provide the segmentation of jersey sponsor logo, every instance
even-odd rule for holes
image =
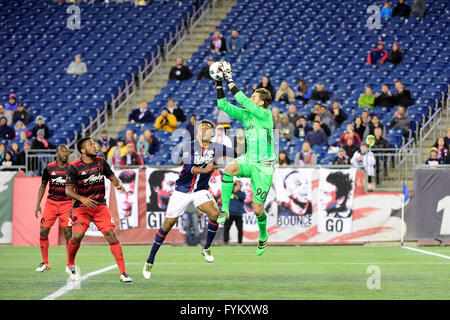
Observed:
[[[209,163],[213,161],[214,157],[214,150],[209,150],[205,152],[207,153],[203,155],[202,156],[199,152],[195,152],[194,155],[194,164],[198,164]]]
[[[85,179],[83,181],[84,184],[93,184],[97,182],[103,181],[103,175],[99,174],[100,175],[92,175]]]
[[[87,172],[83,171],[82,170],[81,175],[86,175],[86,173]]]
[[[66,178],[60,177],[56,177],[58,178],[52,179],[52,184],[54,184],[65,185],[66,181]]]
[[[56,173],[54,172],[52,172],[51,175],[56,175]]]

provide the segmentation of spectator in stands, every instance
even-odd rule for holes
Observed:
[[[19,144],[17,142],[13,142],[11,145],[10,152],[12,157],[13,165],[22,166],[20,165],[25,165],[25,153],[23,152],[21,152]]]
[[[142,157],[136,153],[136,150],[134,145],[130,143],[127,143],[126,147],[127,149],[127,153],[122,158],[120,164],[121,165],[131,166],[144,165],[144,163]]]
[[[385,149],[390,147],[389,144],[388,140],[383,137],[383,129],[380,127],[378,127],[374,129],[374,133],[375,141],[374,145],[371,147],[374,149]]]
[[[149,156],[149,144],[145,138],[143,133],[139,136],[139,138],[136,145],[137,151],[138,154],[142,157]]]
[[[7,124],[11,124],[12,122],[12,116],[11,112],[8,111],[3,104],[0,104],[0,118],[3,117],[5,117],[7,121]]]
[[[187,125],[186,124],[186,129],[190,136],[190,140],[193,140],[195,137],[195,123],[197,118],[195,114],[191,114],[189,117],[189,121]]]
[[[437,156],[437,149],[436,147],[432,147],[430,150],[430,155],[428,159],[426,160],[425,164],[430,165],[436,165],[443,164],[442,160],[439,160]]]
[[[52,149],[56,149],[56,146],[49,142],[45,139],[45,130],[41,129],[37,131],[37,135],[36,138],[33,139],[31,145],[31,149],[36,150]]]
[[[363,123],[363,121],[361,117],[360,116],[356,116],[354,122],[353,121],[354,132],[358,134],[359,137],[362,137],[364,134],[366,126]]]
[[[411,17],[418,17],[423,18],[423,17],[425,13],[425,0],[414,0],[411,9]]]
[[[279,130],[280,136],[281,138],[285,138],[289,139],[293,137],[294,136],[295,126],[291,123],[286,115],[284,115],[281,120],[281,121],[277,127],[275,128]]]
[[[318,156],[312,150],[310,142],[306,139],[303,143],[302,147],[302,151],[297,153],[295,157],[295,165],[301,166],[305,166],[316,165],[318,161]]]
[[[320,115],[320,105],[321,104],[317,103],[313,106],[312,110],[308,116],[307,120],[310,121],[314,121],[316,115]]]
[[[296,124],[294,134],[295,137],[299,137],[303,138],[306,137],[307,133],[312,129],[307,122],[306,117],[302,116],[300,116],[297,121]]]
[[[383,8],[381,10],[380,15],[382,19],[386,19],[388,20],[392,18],[392,11],[393,11],[390,5],[389,1],[385,1],[384,4]]]
[[[224,37],[222,35],[219,29],[216,29],[211,40],[210,46],[211,50],[212,53],[216,54],[225,52],[227,49],[226,45],[226,41]]]
[[[216,107],[213,113],[216,118],[217,116],[217,125],[221,125],[222,126],[226,129],[230,129],[231,127],[231,117],[224,111],[223,110]]]
[[[0,143],[0,165],[2,165],[3,161],[4,161],[7,150],[6,145],[5,143]]]
[[[336,128],[337,124],[332,115],[327,109],[326,106],[322,105],[321,105],[319,111],[320,109],[320,115],[323,123],[327,125],[330,131],[330,134],[334,132]]]
[[[136,151],[136,135],[133,130],[129,129],[125,131],[124,143],[127,145],[130,144],[132,144],[134,148],[135,153]]]
[[[274,125],[274,129],[280,123],[283,116],[280,114],[279,109],[280,108],[274,107],[272,109],[272,113]]]
[[[86,64],[87,63],[82,62],[82,60],[81,55],[77,54],[74,61],[72,61],[67,69],[67,73],[70,74],[80,76],[88,72],[88,70]]]
[[[311,95],[311,99],[315,100],[319,100],[323,103],[331,99],[330,93],[326,90],[324,89],[324,85],[322,82],[318,82],[320,83],[317,83],[316,88],[312,93]]]
[[[112,167],[120,165],[121,160],[123,155],[121,155],[121,149],[117,146],[115,146],[110,149],[110,151],[107,157],[107,161]]]
[[[176,129],[177,125],[177,120],[175,116],[169,112],[167,108],[163,108],[162,111],[161,115],[155,120],[155,125],[154,125],[156,130],[162,130],[167,131],[171,133]]]
[[[232,29],[231,36],[226,39],[226,47],[227,51],[232,52],[230,51],[240,52],[244,47],[245,42],[244,41],[243,37],[240,37],[237,29]]]
[[[212,80],[211,75],[210,77],[209,70],[210,66],[214,63],[214,58],[212,57],[208,57],[206,62],[208,63],[201,69],[201,70],[197,77],[197,80]]]
[[[130,113],[128,117],[128,121],[131,123],[150,123],[154,121],[154,117],[152,113],[148,108],[147,101],[143,100],[140,103],[139,108],[133,109]]]
[[[305,138],[306,141],[307,139],[310,143],[311,147],[313,147],[316,145],[328,145],[328,138],[327,136],[321,127],[320,122],[318,121],[314,121],[312,128],[312,130],[308,132]]]
[[[107,155],[106,157],[107,152],[105,151],[107,151],[106,147],[101,147],[99,143],[96,141],[94,142],[98,151],[97,156],[103,158],[105,160],[107,159]]]
[[[30,116],[28,111],[25,108],[25,106],[23,102],[19,102],[17,105],[17,109],[13,112],[12,121],[14,123],[16,123],[18,121],[22,121],[25,126],[28,125],[29,119]]]
[[[356,133],[354,127],[352,123],[348,123],[346,129],[347,130],[343,132],[338,141],[339,146],[343,146],[347,145],[347,140],[352,140],[354,146],[355,145],[359,146],[360,145],[362,140],[358,133]]]
[[[286,151],[283,150],[279,152],[279,160],[278,167],[286,167],[291,164],[291,162]]]
[[[448,145],[450,146],[450,128],[448,128],[446,132],[446,136],[444,138]]]
[[[105,129],[101,132],[98,142],[101,148],[106,147],[106,154],[108,154],[111,148],[115,146],[116,146],[116,140],[110,136],[109,131]]]
[[[24,132],[26,136],[27,139],[29,139],[32,137],[31,134],[22,122],[23,121],[19,121],[21,120],[17,121],[14,128],[15,130],[15,135],[16,137],[20,137],[21,136],[21,132]],[[45,134],[45,129],[44,131],[44,136]]]
[[[334,100],[330,108],[330,111],[331,115],[335,122],[337,127],[338,127],[347,119],[347,115],[345,113],[343,109],[342,109],[338,100]]]
[[[172,97],[169,97],[167,101],[167,109],[170,113],[176,117],[177,121],[177,122],[182,123],[187,120],[185,115],[181,107],[176,106],[175,101]]]
[[[375,95],[374,106],[381,106],[391,108],[394,106],[394,99],[392,94],[387,84],[382,84],[381,90],[381,94],[377,91]]]
[[[223,126],[217,125],[216,130],[215,136],[211,139],[211,142],[214,142],[222,144],[231,149],[233,144],[231,138],[225,134],[225,130]]]
[[[12,113],[17,109],[17,105],[16,96],[14,93],[12,93],[9,95],[9,99],[8,102],[4,104],[5,107],[7,111],[9,111],[11,113],[11,117],[12,117]]]
[[[353,139],[349,139],[345,140],[346,144],[343,146],[342,147],[344,148],[349,159],[352,159],[354,153],[359,150],[359,147],[355,144]]]
[[[236,152],[237,156],[239,156],[243,154],[247,151],[246,139],[244,130],[242,128],[238,129],[238,130],[234,139],[234,143],[233,145],[234,149]]]
[[[397,16],[407,18],[410,16],[411,11],[411,7],[405,3],[405,0],[398,0],[398,2],[396,6],[394,7],[393,12],[393,16]]]
[[[171,68],[169,75],[169,80],[186,80],[190,79],[193,75],[189,68],[182,63],[184,62],[182,57],[178,57],[176,60],[176,64],[175,66]]]
[[[379,61],[382,65],[385,62],[388,57],[388,51],[384,49],[384,45],[382,41],[378,41],[378,43],[377,48],[373,49],[371,49],[368,55],[367,59],[367,63],[370,65],[376,65]]]
[[[368,110],[363,110],[361,114],[361,118],[363,126],[366,127],[369,123],[371,119]]]
[[[349,163],[349,158],[346,153],[346,150],[342,147],[340,147],[337,154],[336,155],[333,162],[334,165],[348,165]]]
[[[263,88],[269,91],[271,95],[272,98],[275,97],[274,88],[268,76],[263,76],[260,83],[258,85],[254,85],[253,88],[255,90],[261,88]]]
[[[322,120],[322,116],[320,115],[316,115],[314,119],[314,121],[318,121],[319,122],[322,129],[328,138],[331,134],[331,131],[328,125],[323,122]]]
[[[360,151],[355,151],[350,161],[350,163],[354,166],[362,166],[363,170],[367,173],[368,179],[368,183],[373,184],[375,173],[375,157],[372,151],[370,151],[367,144],[366,143],[362,143],[360,147]]]
[[[382,129],[383,135],[384,136],[386,136],[386,129],[384,125],[379,121],[379,116],[375,114],[373,116],[372,114],[371,120],[365,130],[363,137],[359,137],[362,138],[364,138],[368,136],[369,135],[373,135],[374,133],[375,128],[379,127]]]
[[[398,106],[397,111],[395,112],[393,117],[390,122],[390,126],[394,129],[401,129],[405,138],[407,138],[409,134],[408,130],[409,130],[410,121],[411,121],[409,116],[405,113],[405,109],[402,105]]]
[[[1,116],[0,119],[0,139],[2,139],[11,140],[15,138],[15,130],[11,127],[7,125],[7,119],[5,116]]]
[[[359,107],[368,108],[372,109],[374,106],[375,95],[373,93],[372,88],[370,85],[366,85],[365,92],[366,93],[361,94],[358,100],[358,105]]]
[[[295,104],[290,104],[288,108],[288,110],[286,114],[285,114],[288,118],[289,122],[295,125],[297,121],[300,117],[301,115],[297,112],[297,108]]]
[[[43,129],[45,132],[45,139],[48,139],[50,136],[49,130],[48,126],[44,123],[44,117],[40,115],[36,117],[36,124],[34,128],[32,130],[32,134],[31,132],[32,137],[36,137],[37,136],[37,132],[39,129]]]
[[[149,129],[146,129],[143,133],[144,139],[148,142],[149,146],[148,152],[150,155],[154,155],[155,154],[159,151],[159,147],[160,147],[159,141],[154,135],[153,131]]]
[[[403,49],[402,51],[400,48],[400,46],[398,42],[394,42],[394,43],[387,59],[387,61],[394,64],[394,66],[396,66],[400,63],[402,62]]]
[[[305,79],[299,79],[297,86],[297,90],[295,94],[295,99],[300,100],[306,103],[311,99],[311,94],[312,94],[311,90],[308,86]]]
[[[443,163],[446,159],[450,152],[449,147],[449,146],[443,137],[438,137],[434,145],[432,146],[437,148],[437,158]]]
[[[112,150],[116,147],[120,152],[120,157],[122,157],[126,154],[127,148],[126,150],[126,146],[123,139],[117,139],[116,142],[116,146],[110,149],[107,155],[107,159],[108,158],[112,157],[114,150]],[[117,164],[117,166],[120,162],[120,158],[119,161]]]
[[[405,109],[413,104],[411,97],[411,94],[409,90],[405,88],[400,80],[395,81],[395,87],[397,92],[393,96],[394,105],[398,106],[401,105],[405,107]]]
[[[276,93],[275,97],[275,101],[281,101],[287,103],[289,103],[295,100],[294,93],[294,92],[289,86],[288,82],[286,81],[282,81],[279,88]]]
[[[16,169],[8,169],[8,167],[11,167],[13,165],[12,156],[10,152],[8,151],[6,152],[5,153],[4,160],[2,161],[1,168],[2,171],[13,171]]]

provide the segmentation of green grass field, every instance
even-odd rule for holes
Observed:
[[[119,283],[119,273],[117,268],[93,276],[82,282],[80,288],[69,291],[56,299],[157,299],[170,300],[174,299],[225,300],[266,300],[353,299],[450,299],[450,260],[404,249],[399,247],[337,246],[314,247],[310,246],[270,246],[263,256],[257,257],[253,246],[233,247],[213,247],[216,262],[210,264],[205,262],[198,247],[170,246],[166,245],[161,248],[155,260],[151,280],[144,280],[141,272],[150,248],[146,246],[124,246],[124,253],[128,272],[133,279],[132,283]],[[49,252],[52,270],[41,273],[34,272],[41,260],[39,247],[18,247],[0,246],[0,299],[42,299],[65,286],[68,277],[65,271],[65,247],[51,247]],[[77,263],[83,275],[115,264],[108,246],[82,246],[78,252]],[[366,282],[371,275],[367,270],[373,265],[379,267],[381,288],[369,290]],[[450,247],[427,247],[422,249],[450,257]]]

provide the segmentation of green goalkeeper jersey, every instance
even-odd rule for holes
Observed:
[[[228,103],[225,98],[218,99],[218,108],[222,110],[237,120],[242,121],[246,137],[247,147],[246,157],[251,162],[259,163],[266,162],[274,162],[277,158],[274,145],[273,120],[272,112],[268,109],[263,108],[253,103],[241,90],[234,95],[237,102],[245,108],[240,108]]]

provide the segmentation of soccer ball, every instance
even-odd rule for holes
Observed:
[[[224,79],[222,71],[219,70],[220,67],[222,67],[222,63],[220,62],[216,62],[212,63],[209,69],[209,73],[212,79],[217,81],[221,81]]]

